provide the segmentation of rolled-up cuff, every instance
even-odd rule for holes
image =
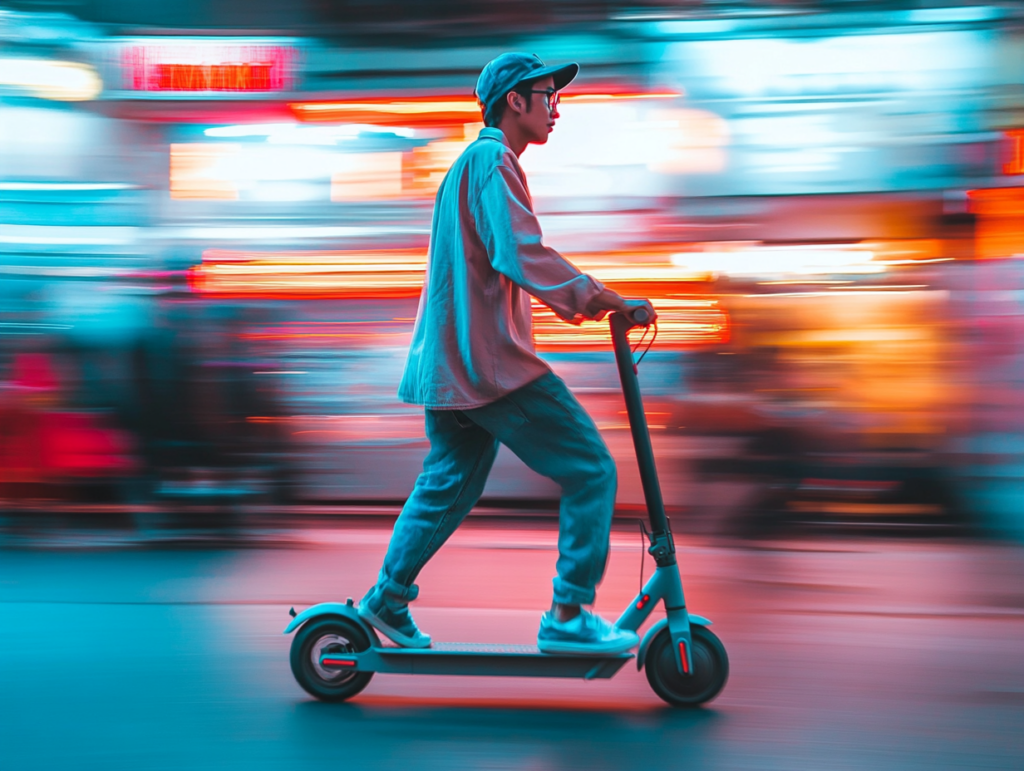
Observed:
[[[566,581],[560,577],[553,578],[553,598],[555,603],[567,605],[585,605],[592,604],[596,597],[596,589],[592,587],[588,588],[578,586]]]
[[[418,585],[414,584],[406,586],[392,579],[381,569],[377,584],[378,589],[383,595],[388,605],[403,606],[416,599],[419,593],[419,589]]]

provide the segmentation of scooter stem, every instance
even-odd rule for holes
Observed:
[[[644,493],[648,513],[653,533],[651,553],[658,559],[655,549],[660,545],[665,557],[674,554],[669,528],[656,468],[652,444],[641,397],[637,374],[627,335],[630,329],[638,325],[627,313],[615,312],[610,315],[609,320],[614,349]]]

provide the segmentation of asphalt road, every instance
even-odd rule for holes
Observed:
[[[1006,545],[941,541],[820,539],[740,545],[681,539],[680,555],[691,609],[711,618],[730,652],[732,675],[721,697],[702,710],[669,709],[650,690],[644,675],[629,665],[612,680],[593,682],[377,675],[364,693],[346,705],[313,702],[295,683],[288,667],[287,609],[361,593],[373,578],[386,545],[387,527],[362,522],[338,527],[257,533],[233,548],[184,546],[147,548],[128,542],[102,548],[95,539],[63,537],[0,550],[0,769],[30,769],[514,769],[518,771],[652,768],[693,769],[1016,769],[1024,766],[1024,550]],[[530,643],[549,596],[555,534],[550,528],[490,521],[467,526],[424,571],[416,617],[439,640]],[[637,588],[639,561],[638,535],[615,532],[612,556],[597,608],[613,618]]]

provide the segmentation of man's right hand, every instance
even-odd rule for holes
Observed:
[[[649,300],[643,299],[625,299],[624,302],[626,307],[622,310],[636,320],[632,314],[640,308],[647,312],[646,321],[641,325],[647,327],[657,319],[657,313]]]
[[[610,289],[604,288],[601,293],[595,296],[588,307],[588,312],[594,319],[599,320],[603,319],[607,312],[622,312],[630,314],[638,308],[643,308],[648,313],[648,320],[643,326],[647,326],[657,318],[657,313],[648,299],[626,299]]]

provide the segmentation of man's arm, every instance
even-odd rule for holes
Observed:
[[[543,245],[541,228],[533,211],[529,195],[517,172],[500,164],[491,173],[482,190],[474,211],[478,231],[493,267],[531,295],[538,298],[564,319],[571,321],[585,315],[593,299],[603,292],[603,285],[580,271],[557,252]]]
[[[642,305],[646,307],[653,321],[656,314],[648,301],[628,301],[579,270],[556,251],[543,245],[541,229],[533,210],[529,195],[517,173],[506,166],[497,166],[484,186],[474,212],[478,231],[494,268],[550,307],[563,319],[575,322],[580,316],[600,319],[609,311],[623,311]]]

